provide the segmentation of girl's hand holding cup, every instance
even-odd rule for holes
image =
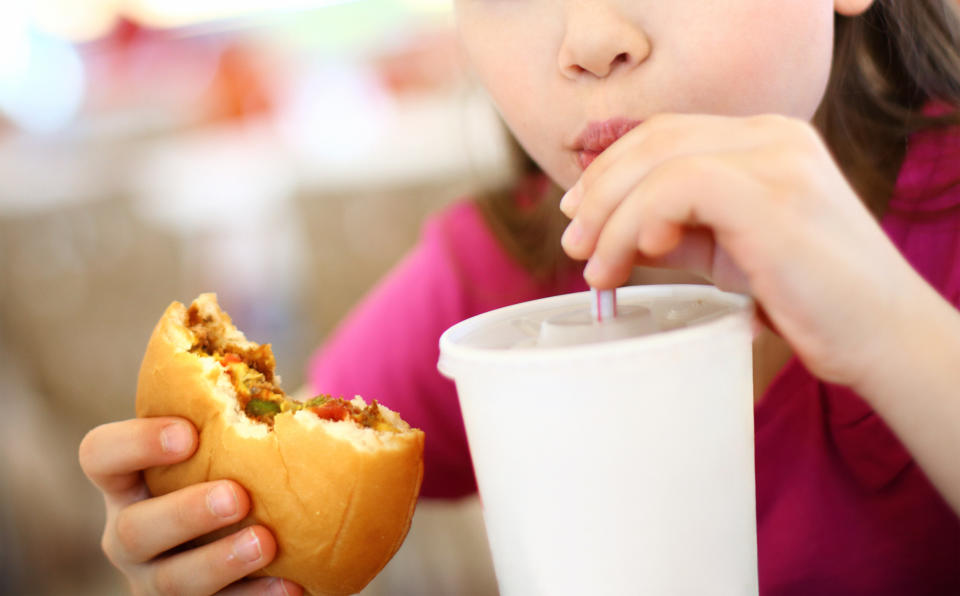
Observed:
[[[776,330],[781,333],[810,371],[826,381],[859,387],[899,342],[917,308],[938,298],[895,249],[844,177],[813,127],[805,122],[781,116],[731,117],[693,115],[663,115],[650,119],[625,134],[592,162],[561,202],[561,209],[573,220],[562,239],[564,248],[572,258],[589,259],[585,273],[589,285],[606,289],[625,282],[634,263],[690,270],[705,275],[721,288],[753,295]]]

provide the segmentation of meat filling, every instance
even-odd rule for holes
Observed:
[[[211,317],[205,318],[192,306],[188,311],[188,326],[196,337],[190,352],[216,359],[230,379],[235,389],[240,407],[250,419],[272,426],[276,415],[283,412],[308,409],[322,419],[337,421],[351,420],[364,427],[384,431],[399,432],[397,428],[385,420],[375,400],[365,407],[357,407],[348,401],[326,395],[317,396],[305,402],[290,399],[274,381],[275,361],[269,344],[257,346],[251,349],[244,349],[223,340],[222,324]]]

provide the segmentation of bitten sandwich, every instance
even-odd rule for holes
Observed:
[[[382,569],[398,549],[408,532],[422,481],[424,432],[410,427],[398,414],[375,402],[319,396],[302,402],[289,398],[280,387],[271,346],[250,342],[218,305],[215,294],[201,294],[189,307],[174,301],[162,315],[149,340],[138,378],[136,410],[138,416],[181,416],[191,421],[199,431],[199,446],[190,460],[145,471],[147,485],[155,496],[208,480],[233,479],[251,494],[251,512],[243,525],[263,524],[272,530],[278,542],[277,557],[257,575],[288,577],[315,595],[353,594],[361,590]]]

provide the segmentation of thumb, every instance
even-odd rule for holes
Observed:
[[[687,271],[705,278],[722,290],[747,294],[750,289],[748,278],[723,248],[717,244],[712,231],[704,227],[684,228],[679,244],[673,250],[661,256],[651,257],[639,251],[635,259],[635,265]]]

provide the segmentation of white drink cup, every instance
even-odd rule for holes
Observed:
[[[595,327],[584,334],[585,343],[572,346],[569,336],[537,345],[576,318],[581,308],[589,312],[589,293],[564,295],[515,305],[476,316],[449,328],[441,337],[439,371],[456,381],[498,582],[503,595],[741,595],[758,593],[753,432],[752,354],[752,301],[705,285],[629,287],[618,290],[619,309],[629,313],[635,336],[629,337]],[[647,308],[651,325],[638,322]]]

